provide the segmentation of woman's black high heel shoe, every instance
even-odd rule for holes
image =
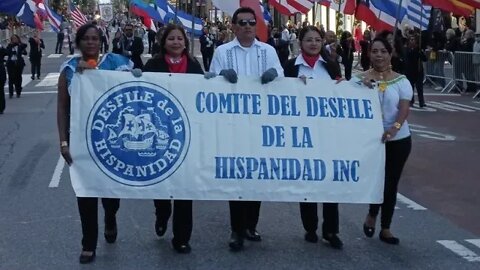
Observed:
[[[400,239],[392,236],[393,237],[386,237],[382,235],[382,232],[380,232],[379,235],[379,239],[384,242],[392,245],[398,245],[400,241],[398,240]]]
[[[96,254],[95,250],[91,255],[87,255],[83,253],[86,251],[82,251],[81,255],[80,253],[79,262],[81,264],[87,264],[93,262],[95,258]]]
[[[364,222],[363,227],[363,231],[366,236],[370,238],[373,237],[374,233],[375,233],[375,229],[376,228],[372,227],[367,226]]]

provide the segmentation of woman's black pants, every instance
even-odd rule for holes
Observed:
[[[323,214],[322,233],[323,235],[332,234],[339,234],[339,220],[338,203],[323,203]],[[316,232],[318,226],[317,203],[300,203],[300,210],[302,222],[305,231],[310,232]]]
[[[0,65],[0,113],[4,113],[3,112],[5,109],[6,104],[5,103],[5,97],[4,88],[6,81],[6,74],[5,69],[3,65]]]
[[[77,197],[77,202],[81,220],[83,237],[82,238],[82,244],[83,250],[88,251],[95,251],[96,249],[98,237],[98,198],[94,197]],[[102,203],[104,210],[105,214],[104,218],[106,227],[111,228],[114,226],[115,216],[119,208],[120,203],[120,199],[116,199],[102,198]]]
[[[30,59],[31,65],[31,69],[32,79],[36,75],[38,79],[40,77],[41,63],[41,56],[39,57],[31,57]]]
[[[11,63],[7,63],[7,67],[9,82],[9,92],[11,98],[15,92],[19,97],[21,95],[22,89],[22,76],[24,65],[18,65],[13,62],[9,62]]]
[[[172,223],[174,239],[171,241],[175,244],[180,245],[187,244],[190,240],[192,232],[193,223],[192,212],[192,200],[173,200],[173,219]],[[171,200],[154,200],[156,215],[157,220],[165,227],[170,217],[172,213],[172,209]]]
[[[381,217],[381,229],[389,229],[391,224],[397,197],[398,184],[401,176],[402,171],[410,153],[412,145],[411,136],[399,140],[386,142],[386,154],[385,175],[384,198],[383,204],[371,204],[369,210],[369,216],[376,218],[381,207],[382,210]]]

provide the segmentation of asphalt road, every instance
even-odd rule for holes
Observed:
[[[187,255],[176,254],[169,245],[172,237],[170,227],[164,238],[158,239],[154,232],[154,209],[152,201],[123,200],[117,217],[119,234],[116,244],[107,244],[103,238],[103,222],[100,222],[100,233],[96,260],[93,265],[82,266],[77,263],[80,251],[81,228],[75,197],[67,171],[60,159],[56,124],[56,82],[60,65],[67,56],[52,56],[56,39],[52,33],[44,33],[46,47],[41,80],[30,81],[30,66],[25,67],[25,88],[21,98],[7,99],[7,110],[0,117],[0,270],[47,269],[434,269],[480,269],[480,178],[480,128],[478,120],[480,115],[480,103],[473,101],[470,96],[442,95],[430,89],[426,98],[429,106],[424,110],[414,108],[409,118],[413,132],[413,151],[407,163],[400,185],[400,195],[391,230],[402,240],[400,246],[390,246],[378,240],[377,236],[370,240],[363,235],[362,224],[367,211],[367,205],[340,205],[340,236],[345,245],[343,251],[333,250],[324,243],[312,244],[304,241],[298,203],[263,203],[258,230],[262,233],[264,240],[259,243],[247,242],[245,250],[239,254],[228,251],[229,223],[228,203],[224,202],[202,201],[194,202],[194,227],[191,241],[192,253]]]

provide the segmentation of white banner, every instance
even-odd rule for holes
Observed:
[[[100,4],[99,7],[100,17],[101,15],[102,20],[106,22],[110,22],[113,18],[114,17],[113,6],[110,4]]]
[[[145,73],[139,78],[134,78],[130,73],[94,70],[75,75],[72,82],[71,111],[71,153],[74,161],[70,169],[72,184],[78,197],[160,198],[214,200],[307,201],[355,203],[380,203],[383,199],[385,153],[381,138],[383,132],[380,106],[376,92],[348,81],[337,85],[332,80],[309,80],[308,85],[295,78],[280,78],[266,85],[260,84],[259,78],[239,78],[238,84],[229,84],[222,76],[207,81],[201,75],[156,73]]]

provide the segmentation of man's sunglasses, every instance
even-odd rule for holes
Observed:
[[[257,22],[256,21],[255,19],[248,20],[244,19],[240,20],[239,21],[238,19],[237,24],[241,26],[246,26],[247,24],[251,26],[255,26]]]

